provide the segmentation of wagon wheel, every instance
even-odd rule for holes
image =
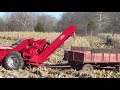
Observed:
[[[93,66],[90,64],[85,64],[84,66],[83,64],[82,70],[83,72],[90,73],[94,70]]]

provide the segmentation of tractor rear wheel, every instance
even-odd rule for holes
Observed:
[[[4,61],[3,66],[7,69],[11,70],[15,70],[23,68],[24,65],[23,58],[22,58],[20,53],[18,52],[11,52],[11,53],[7,55]]]
[[[84,66],[83,64],[82,70],[83,72],[90,73],[94,70],[93,66],[90,64],[85,64]]]

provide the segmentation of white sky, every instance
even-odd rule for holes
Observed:
[[[58,20],[64,12],[42,12],[42,13],[56,17]],[[7,12],[0,12],[0,15],[1,17],[5,15]]]

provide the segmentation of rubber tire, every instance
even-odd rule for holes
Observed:
[[[18,52],[12,52],[8,54],[5,58],[3,64],[4,67],[9,70],[15,70],[22,69],[24,67],[24,63],[23,58],[22,58],[20,53]],[[18,62],[16,66],[12,67],[9,65],[9,61],[8,61],[11,56],[13,56],[17,58]]]
[[[82,71],[84,72],[91,73],[94,69],[92,65],[90,64],[85,64],[84,66],[83,64]],[[88,71],[85,70],[88,68],[90,68],[90,70]]]

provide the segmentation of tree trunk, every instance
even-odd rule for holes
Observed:
[[[91,31],[91,39],[93,35],[93,31]]]

